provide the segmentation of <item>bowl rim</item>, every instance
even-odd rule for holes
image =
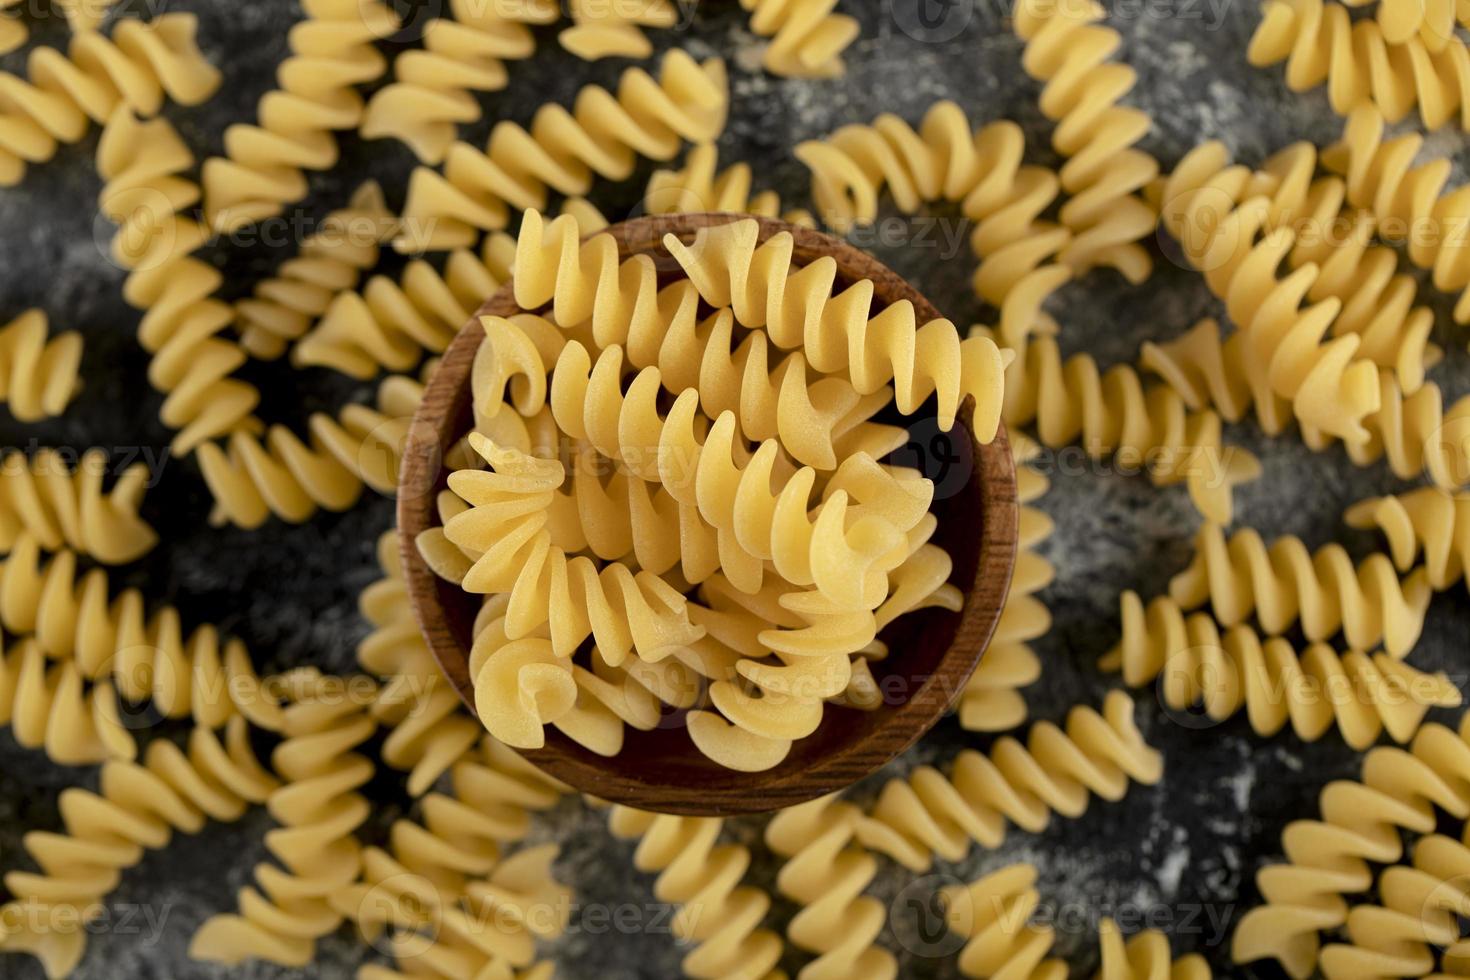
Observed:
[[[973,462],[967,486],[979,494],[981,534],[974,578],[965,588],[965,606],[957,613],[954,634],[933,672],[899,704],[873,709],[884,716],[866,738],[847,744],[801,768],[780,765],[763,773],[736,772],[703,760],[724,779],[654,778],[640,767],[627,765],[629,746],[613,758],[598,756],[548,725],[545,748],[514,750],[551,777],[602,800],[665,813],[710,816],[765,812],[840,790],[876,770],[913,744],[952,708],[988,646],[1005,604],[1017,549],[1019,513],[1014,465],[1004,424],[988,445],[976,442],[967,425],[974,406],[967,400],[955,425],[966,432]],[[459,588],[435,576],[419,554],[414,539],[438,520],[434,501],[446,478],[445,448],[455,444],[468,401],[470,365],[484,335],[481,316],[519,313],[509,283],[483,303],[449,345],[427,384],[405,441],[397,498],[397,536],[410,600],[424,640],[446,678],[475,715],[467,653],[450,622],[444,597]],[[663,252],[656,262],[672,262],[661,245],[666,232],[688,239],[700,228],[742,220],[757,220],[762,241],[782,231],[792,234],[797,256],[832,255],[845,279],[873,279],[876,303],[913,302],[921,323],[940,316],[938,310],[908,282],[872,256],[841,239],[774,219],[719,211],[639,217],[601,230],[617,238],[623,258],[634,252]],[[690,743],[690,754],[704,759]]]

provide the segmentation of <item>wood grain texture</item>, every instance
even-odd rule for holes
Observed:
[[[953,430],[944,434],[918,416],[905,420],[912,433],[906,463],[929,469],[937,484],[933,510],[940,521],[934,539],[954,560],[951,579],[967,597],[959,614],[932,608],[900,617],[881,634],[892,654],[872,666],[886,703],[872,712],[829,706],[817,733],[796,743],[782,764],[764,773],[740,773],[720,767],[703,756],[687,738],[682,712],[671,714],[652,732],[627,729],[623,750],[616,758],[598,757],[549,726],[545,748],[521,753],[552,776],[601,799],[659,812],[717,816],[774,810],[838,790],[869,774],[910,746],[953,706],[988,644],[1007,597],[1017,544],[1018,512],[1014,467],[1004,427],[989,445],[976,444],[965,423],[974,407],[967,401]],[[413,605],[426,640],[444,672],[473,712],[473,689],[467,663],[473,620],[481,599],[433,575],[413,545],[418,534],[436,522],[435,495],[447,485],[443,451],[471,427],[470,368],[483,334],[478,317],[519,312],[508,286],[486,302],[447,349],[418,410],[406,445],[397,506],[399,541]],[[839,287],[864,278],[875,284],[875,307],[908,299],[923,322],[941,315],[913,286],[871,256],[831,236],[760,217],[760,241],[784,230],[794,236],[797,265],[831,255],[838,264]],[[654,258],[662,277],[675,278],[680,270],[661,244],[667,232],[689,242],[699,227],[750,218],[729,213],[644,217],[609,227],[625,256],[641,252]]]

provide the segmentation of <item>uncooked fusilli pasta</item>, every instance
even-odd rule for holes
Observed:
[[[192,13],[170,13],[146,22],[131,18],[118,21],[109,38],[91,29],[73,35],[66,54],[49,47],[34,48],[27,57],[27,80],[8,72],[0,74],[0,92],[4,93],[5,110],[0,115],[0,185],[11,186],[21,182],[27,164],[50,160],[60,143],[77,143],[94,124],[105,124],[117,109],[124,109],[146,117],[158,114],[166,98],[187,106],[205,101],[219,87],[220,75],[205,59],[194,42],[198,21]]]
[[[1287,825],[1281,839],[1287,863],[1266,866],[1256,876],[1264,904],[1247,912],[1236,927],[1231,952],[1237,964],[1273,958],[1296,980],[1310,976],[1317,962],[1321,942],[1319,933],[1345,925],[1349,913],[1345,896],[1366,893],[1373,884],[1372,864],[1396,864],[1403,855],[1402,831],[1426,835],[1435,832],[1439,810],[1462,822],[1470,813],[1470,748],[1465,738],[1469,722],[1463,721],[1459,733],[1437,724],[1423,726],[1408,750],[1381,746],[1365,756],[1360,780],[1334,780],[1321,792],[1319,820],[1297,820]]]
[[[1399,570],[1407,573],[1422,554],[1422,566],[1434,590],[1442,591],[1465,579],[1470,566],[1470,494],[1449,494],[1436,488],[1420,488],[1403,494],[1366,500],[1348,509],[1346,522],[1355,527],[1378,527],[1387,539],[1390,554]]]
[[[1286,85],[1299,93],[1327,82],[1330,105],[1341,116],[1366,104],[1394,122],[1418,106],[1423,125],[1430,131],[1456,121],[1461,129],[1470,133],[1470,51],[1454,31],[1452,4],[1410,4],[1384,0],[1379,11],[1432,7],[1450,14],[1442,35],[1429,30],[1427,38],[1418,33],[1425,21],[1408,28],[1413,16],[1386,18],[1394,39],[1385,34],[1384,21],[1351,20],[1348,6],[1331,0],[1266,0],[1262,20],[1251,40],[1247,56],[1251,64],[1262,68],[1286,61]]]
[[[722,170],[718,170],[718,149],[713,143],[705,142],[689,148],[682,168],[675,170],[658,170],[651,176],[643,198],[643,206],[649,214],[687,213],[712,211],[750,214],[767,217],[778,217],[790,223],[809,227],[815,225],[815,219],[803,209],[783,210],[780,197],[773,191],[752,192],[752,171],[748,163],[738,162]]]
[[[1156,682],[1168,709],[1180,713],[1200,705],[1211,722],[1221,722],[1245,708],[1252,729],[1260,736],[1272,737],[1288,724],[1304,742],[1318,739],[1335,724],[1347,745],[1360,750],[1372,745],[1385,729],[1396,742],[1408,743],[1431,707],[1458,707],[1462,699],[1454,683],[1443,674],[1426,674],[1382,652],[1370,656],[1354,649],[1340,654],[1324,643],[1314,642],[1301,651],[1281,636],[1263,637],[1243,623],[1223,631],[1209,613],[1187,615],[1168,597],[1158,597],[1146,606],[1131,590],[1122,597],[1122,640],[1100,663],[1105,670],[1121,670],[1125,683],[1134,688]]]
[[[383,199],[382,190],[375,181],[367,181],[356,190],[347,206],[328,215],[319,228],[301,242],[297,255],[281,263],[274,275],[255,284],[252,297],[236,300],[235,307],[242,347],[256,358],[276,359],[323,315],[337,294],[355,289],[360,276],[377,264],[380,244],[388,238],[396,224]]]
[[[917,767],[907,778],[889,780],[869,815],[858,824],[857,837],[864,845],[889,856],[911,870],[921,872],[930,868],[933,856],[952,861],[964,858],[973,842],[987,849],[999,846],[1009,822],[1028,832],[1040,832],[1049,822],[1053,812],[1075,819],[1085,811],[1092,794],[1113,802],[1125,795],[1130,779],[1145,784],[1155,784],[1162,775],[1162,756],[1145,743],[1133,720],[1133,702],[1119,690],[1107,695],[1102,713],[1081,705],[1070,710],[1064,728],[1045,721],[1032,724],[1024,742],[1007,736],[997,741],[988,754],[966,749],[956,757],[948,778],[930,766]]]
[[[860,25],[855,18],[835,12],[839,0],[741,0],[741,6],[750,13],[749,28],[758,36],[772,38],[763,55],[762,64],[770,71],[781,76],[827,78],[839,76],[846,70],[840,54],[859,35]]]
[[[674,934],[696,945],[681,964],[686,975],[699,980],[747,977],[757,980],[775,980],[782,975],[774,970],[783,953],[780,937],[760,925],[770,906],[770,898],[760,889],[740,883],[750,863],[750,850],[739,844],[719,843],[722,821],[715,818],[697,818],[655,814],[615,805],[609,813],[609,828],[618,838],[639,840],[633,862],[638,871],[658,873],[653,892],[659,900],[686,906],[674,919]]]
[[[395,138],[404,141],[424,163],[439,164],[455,138],[457,124],[479,120],[482,111],[473,93],[503,90],[508,80],[504,61],[529,58],[535,52],[535,40],[528,25],[552,23],[561,15],[558,5],[550,2],[474,3],[469,0],[451,0],[445,13],[424,25],[421,48],[401,52],[393,62],[394,81],[374,92],[362,115],[360,131],[366,139]]]
[[[607,57],[648,58],[653,52],[653,46],[639,27],[672,28],[680,22],[680,6],[673,0],[569,0],[568,7],[574,25],[560,31],[559,42],[563,48],[586,61],[593,61]]]
[[[60,415],[80,388],[79,371],[84,341],[79,333],[71,330],[49,339],[46,313],[39,309],[32,309],[21,314],[0,328],[0,402],[8,403],[12,415],[19,421],[30,422]]]
[[[1080,271],[1099,265],[1115,268],[1131,282],[1141,282],[1150,274],[1152,259],[1140,242],[1153,231],[1156,211],[1137,195],[1158,174],[1159,166],[1152,156],[1135,147],[1153,125],[1147,113],[1118,103],[1132,89],[1136,76],[1131,66],[1109,60],[1123,42],[1116,30],[1098,23],[1108,17],[1104,6],[1091,0],[1026,0],[1015,7],[1014,31],[1025,43],[1021,65],[1029,75],[1045,84],[1038,103],[1043,114],[1054,122],[1053,147],[1068,160],[1059,171],[1062,187],[1070,196],[1058,216],[1074,236],[1062,253],[1062,261]]]
[[[1237,531],[1228,538],[1218,525],[1206,524],[1198,533],[1195,555],[1189,567],[1170,580],[1170,598],[1188,611],[1209,604],[1218,622],[1231,627],[1254,615],[1267,635],[1279,635],[1298,621],[1309,641],[1326,641],[1341,631],[1352,650],[1369,650],[1381,644],[1391,656],[1403,658],[1418,642],[1431,592],[1425,572],[1416,570],[1401,582],[1388,555],[1375,552],[1356,566],[1342,545],[1331,543],[1312,553],[1300,539],[1286,534],[1268,544],[1252,528]]]
[[[88,937],[87,922],[105,909],[99,901],[116,887],[121,872],[139,863],[146,850],[160,850],[168,844],[175,830],[197,834],[209,820],[231,822],[243,816],[249,805],[263,803],[279,784],[256,760],[244,718],[237,718],[229,725],[224,742],[203,725],[190,731],[186,750],[161,737],[149,745],[142,763],[113,760],[102,766],[98,793],[72,787],[62,792],[60,805],[64,833],[28,833],[23,844],[40,872],[10,871],[4,881],[13,899],[0,913],[12,928],[0,935],[0,951],[25,952],[38,958],[49,977],[64,977],[76,967],[84,953]]]
[[[397,15],[381,0],[302,0],[306,20],[293,25],[286,36],[291,54],[278,71],[279,88],[268,92],[259,100],[256,123],[236,123],[224,133],[224,155],[206,159],[201,171],[205,217],[212,229],[229,230],[275,215],[307,195],[305,172],[330,169],[339,157],[335,132],[358,126],[364,106],[355,87],[375,81],[386,71],[387,61],[373,44],[393,34],[399,26]]]
[[[109,490],[103,490],[103,481],[111,466],[103,449],[87,450],[73,466],[58,449],[42,449],[29,457],[17,451],[0,455],[0,553],[9,551],[21,535],[28,534],[47,552],[67,548],[106,564],[126,564],[149,552],[157,542],[157,535],[138,513],[151,478],[148,466],[141,462],[126,467]]]
[[[630,68],[621,75],[616,94],[591,84],[580,91],[571,110],[555,104],[541,106],[527,130],[506,120],[495,126],[484,152],[462,141],[449,146],[442,171],[419,166],[410,179],[397,246],[403,251],[445,250],[473,245],[480,232],[505,229],[516,209],[545,209],[548,189],[572,197],[586,194],[594,173],[613,181],[628,178],[639,155],[658,161],[673,160],[683,142],[709,142],[722,132],[729,105],[724,63],[716,58],[699,63],[677,48],[664,57],[657,80],[640,68]]]

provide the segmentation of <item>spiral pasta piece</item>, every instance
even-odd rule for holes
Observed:
[[[355,191],[347,206],[329,214],[318,229],[301,242],[297,255],[281,263],[275,275],[256,284],[251,297],[236,300],[235,307],[241,346],[254,357],[269,360],[281,357],[290,343],[303,336],[324,313],[337,294],[355,289],[361,275],[376,266],[380,245],[397,226],[393,215],[388,211],[379,184],[368,180]]]
[[[1272,217],[1300,207],[1315,159],[1310,147],[1294,147],[1271,162],[1288,173],[1287,179],[1273,179],[1262,192],[1246,168],[1228,166],[1228,154],[1219,143],[1207,143],[1191,152],[1161,185],[1161,222],[1181,244],[1185,259],[1201,272],[1213,293],[1225,300],[1228,315],[1242,335],[1242,366],[1259,403],[1276,396],[1287,400],[1303,428],[1341,439],[1350,446],[1370,443],[1371,433],[1364,420],[1383,408],[1377,366],[1361,355],[1362,337],[1350,333],[1325,339],[1342,308],[1342,300],[1330,294],[1312,301],[1310,292],[1321,274],[1315,263],[1306,263],[1279,277],[1278,271],[1297,244],[1293,228],[1272,223]]]
[[[959,860],[967,854],[972,841],[989,850],[1000,845],[1008,821],[1029,832],[1038,832],[1047,825],[1053,812],[1072,819],[1084,813],[1092,795],[1114,802],[1126,793],[1130,779],[1150,786],[1162,776],[1162,757],[1144,741],[1133,721],[1133,703],[1124,692],[1110,691],[1101,712],[1077,705],[1068,714],[1064,728],[1045,721],[1031,725],[1025,743],[1007,736],[998,740],[987,755],[972,749],[958,753],[948,778],[931,766],[918,767],[908,778],[889,780],[868,816],[857,827],[858,841],[917,872],[928,870],[935,855],[945,860]]]
[[[1027,505],[1042,497],[1049,488],[1049,480],[1038,470],[1026,464],[1039,452],[1039,446],[1018,434],[1010,441],[1017,466],[1017,493],[1020,509],[1017,555],[1007,599],[984,657],[964,688],[959,701],[959,720],[962,727],[971,731],[1006,731],[1020,726],[1027,718],[1027,705],[1018,690],[1040,678],[1042,664],[1028,643],[1046,633],[1051,627],[1051,612],[1034,594],[1050,585],[1056,573],[1053,564],[1033,550],[1053,532],[1053,521],[1043,511]]]
[[[1209,604],[1217,621],[1231,627],[1254,615],[1267,635],[1279,635],[1298,621],[1308,641],[1323,641],[1341,632],[1353,650],[1368,650],[1382,644],[1390,655],[1402,659],[1418,642],[1431,592],[1426,572],[1416,570],[1400,582],[1390,558],[1381,552],[1372,554],[1355,567],[1344,547],[1333,542],[1311,553],[1301,539],[1286,534],[1267,545],[1256,530],[1246,528],[1227,536],[1219,526],[1206,523],[1197,535],[1195,555],[1189,567],[1170,581],[1169,595],[1182,609],[1190,610]]]
[[[1429,42],[1415,33],[1404,34],[1402,25],[1393,25],[1398,41],[1389,41],[1381,22],[1351,19],[1346,5],[1318,0],[1267,0],[1262,21],[1252,37],[1247,56],[1252,66],[1267,67],[1286,61],[1286,85],[1295,92],[1304,92],[1326,82],[1332,110],[1343,116],[1366,104],[1396,122],[1417,106],[1424,126],[1431,131],[1456,120],[1461,129],[1470,132],[1470,51],[1452,29]],[[1384,3],[1380,9],[1409,8],[1410,4]]]
[[[562,47],[585,61],[594,61],[607,57],[646,58],[653,54],[653,46],[639,27],[673,28],[680,23],[680,9],[672,0],[652,0],[632,6],[602,3],[597,0],[573,0],[567,5],[574,25],[561,31],[558,38]]]
[[[30,535],[46,551],[72,550],[106,564],[125,564],[143,556],[157,544],[157,535],[138,513],[151,478],[148,466],[141,462],[126,466],[108,492],[103,490],[103,477],[111,467],[105,450],[89,449],[72,466],[60,450],[43,449],[28,457],[19,451],[0,455],[0,553],[8,553],[22,535]]]
[[[1264,737],[1274,736],[1288,724],[1303,741],[1315,741],[1335,725],[1347,745],[1360,751],[1373,744],[1384,730],[1398,743],[1409,742],[1432,707],[1457,708],[1462,700],[1457,687],[1443,674],[1423,673],[1381,651],[1370,656],[1355,650],[1339,653],[1320,641],[1300,650],[1282,637],[1263,638],[1247,624],[1223,630],[1209,613],[1185,614],[1169,597],[1158,597],[1146,606],[1136,593],[1128,591],[1121,600],[1122,639],[1100,664],[1105,670],[1121,670],[1125,684],[1137,688],[1157,681],[1166,707],[1178,713],[1200,706],[1211,721],[1222,722],[1244,708],[1253,731]]]
[[[1248,451],[1223,443],[1221,418],[1212,409],[1194,410],[1168,384],[1147,385],[1131,365],[1116,364],[1103,373],[1089,354],[1079,353],[1063,361],[1057,341],[1049,335],[1023,339],[1006,371],[1004,421],[1012,428],[1034,424],[1041,443],[1053,449],[1076,443],[1095,459],[1113,458],[1130,467],[1145,469],[1156,486],[1184,483],[1196,508],[1210,520],[1228,524],[1233,514],[1233,487],[1259,477],[1261,464]],[[971,335],[994,336],[987,328],[977,327]]]
[[[1444,949],[1453,958],[1451,948],[1460,944],[1459,917],[1470,911],[1470,898],[1465,883],[1470,871],[1470,847],[1452,838],[1436,833],[1414,843],[1412,865],[1397,865],[1384,869],[1377,882],[1377,902],[1355,906],[1347,912],[1345,941],[1326,944],[1320,954],[1321,972],[1329,980],[1368,976],[1423,977],[1436,970],[1438,949]]]
[[[456,691],[447,683],[422,636],[412,612],[395,533],[389,531],[379,537],[377,555],[384,577],[363,590],[359,598],[359,611],[374,629],[357,645],[358,666],[383,681],[369,713],[388,733],[381,747],[382,760],[391,768],[409,773],[407,788],[410,795],[418,798],[478,743],[483,728],[465,711]]]
[[[1158,175],[1159,165],[1151,155],[1135,147],[1153,125],[1147,112],[1120,104],[1137,79],[1133,68],[1111,59],[1123,41],[1117,31],[1100,23],[1108,14],[1101,4],[1088,0],[1028,0],[1016,8],[1013,30],[1025,43],[1021,64],[1028,75],[1045,84],[1038,101],[1042,114],[1056,123],[1052,146],[1067,160],[1059,172],[1062,187],[1070,196],[1058,216],[1074,236],[1062,253],[1062,261],[1080,272],[1099,265],[1117,269],[1132,283],[1142,282],[1151,272],[1152,260],[1140,241],[1153,232],[1157,213],[1138,193]]]
[[[370,816],[371,806],[358,790],[374,776],[374,765],[370,759],[354,750],[374,735],[377,726],[357,702],[346,678],[322,678],[305,690],[293,692],[293,702],[284,710],[283,739],[272,753],[272,766],[283,782],[265,800],[268,810],[280,826],[266,834],[266,847],[281,864],[262,863],[256,867],[256,884],[239,890],[239,913],[212,916],[196,932],[189,946],[190,958],[230,964],[256,959],[287,966],[304,967],[314,959],[316,942],[341,925],[342,915],[332,906],[331,896],[357,879],[362,869],[362,848],[353,834]]]
[[[1384,534],[1389,546],[1389,552],[1400,571],[1407,572],[1422,555],[1422,566],[1433,589],[1442,592],[1465,578],[1470,565],[1470,494],[1451,495],[1436,488],[1420,488],[1403,494],[1365,500],[1349,509],[1345,516],[1348,525],[1359,528],[1377,528]]]
[[[478,120],[482,111],[473,93],[499,91],[508,83],[505,61],[529,59],[536,49],[530,25],[553,23],[561,15],[558,5],[549,2],[476,4],[466,0],[451,0],[444,15],[427,22],[422,33],[422,47],[399,54],[393,62],[394,80],[373,93],[362,114],[360,133],[366,139],[394,138],[403,141],[424,163],[439,164],[455,138],[457,125]]]
[[[1465,229],[1470,223],[1470,184],[1445,191],[1452,167],[1449,158],[1436,158],[1414,167],[1415,159],[1423,144],[1423,137],[1413,133],[1385,140],[1383,116],[1371,107],[1361,107],[1350,113],[1340,141],[1322,153],[1322,166],[1346,178],[1348,201],[1354,206],[1371,210],[1380,224],[1404,229],[1407,255],[1416,267],[1432,272],[1433,286],[1447,293],[1461,292],[1453,310],[1456,323],[1470,323],[1470,251],[1462,247]]]
[[[339,512],[352,508],[366,486],[389,496],[396,492],[398,470],[410,423],[423,395],[424,385],[410,376],[392,374],[379,383],[375,405],[349,404],[335,417],[319,411],[308,419],[308,443],[283,425],[272,425],[263,439],[245,428],[236,430],[225,445],[207,441],[198,447],[198,463],[216,502],[210,516],[211,524],[256,528],[272,515],[291,523],[305,522],[321,508]]]
[[[256,123],[238,123],[225,130],[223,155],[205,160],[201,173],[205,219],[216,230],[231,230],[275,215],[307,195],[306,170],[329,170],[339,158],[335,132],[356,127],[363,116],[363,102],[355,87],[377,81],[387,70],[387,61],[373,43],[392,35],[400,25],[396,14],[379,0],[302,0],[306,19],[292,26],[286,37],[291,53],[278,71],[278,87],[259,99]]]
[[[712,58],[701,64],[677,48],[664,57],[657,80],[640,68],[630,68],[621,75],[616,94],[590,84],[580,91],[571,110],[552,104],[544,105],[533,118],[529,131],[509,121],[497,124],[484,151],[460,141],[448,148],[442,172],[419,166],[412,175],[402,216],[403,229],[395,245],[404,252],[445,250],[473,245],[481,232],[504,230],[514,211],[545,208],[548,189],[569,196],[585,196],[594,174],[614,181],[628,178],[639,156],[662,162],[673,159],[684,142],[710,142],[722,132],[729,103],[724,63]]]
[[[28,26],[23,20],[24,13],[23,0],[0,0],[0,54],[8,54],[25,44],[29,36]],[[10,10],[17,7],[22,9],[14,11]]]
[[[833,980],[854,976],[879,980],[898,976],[898,967],[893,955],[876,943],[887,917],[887,908],[878,899],[862,894],[877,873],[878,861],[855,840],[855,829],[862,816],[861,808],[832,795],[781,810],[772,817],[763,834],[768,848],[785,861],[776,878],[777,891],[800,907],[787,928],[787,937],[796,948],[817,955],[798,975],[799,980]]]
[[[1037,868],[1028,864],[1011,864],[965,885],[947,886],[940,891],[948,929],[967,940],[958,957],[957,967],[962,976],[973,978],[1014,977],[1018,980],[1062,980],[1069,975],[1065,961],[1048,956],[1055,942],[1055,929],[1031,921],[1042,900],[1036,888]]]
[[[813,369],[824,374],[844,371],[859,394],[870,394],[892,383],[896,407],[903,414],[914,414],[930,396],[936,397],[936,413],[941,429],[951,428],[963,398],[975,400],[970,426],[975,438],[987,444],[998,430],[1006,357],[992,340],[980,335],[962,339],[952,322],[940,318],[919,326],[913,306],[905,300],[891,305],[869,318],[874,284],[863,279],[834,295],[836,265],[828,256],[800,269],[792,267],[793,239],[789,233],[781,232],[759,244],[759,225],[750,219],[700,229],[691,245],[667,235],[664,244],[705,301],[716,307],[731,307],[741,326],[765,329],[773,345],[784,350],[800,348]],[[585,293],[588,285],[572,282],[557,287]]]
[[[632,860],[639,871],[657,873],[653,891],[658,900],[683,905],[673,922],[674,936],[697,946],[682,961],[683,972],[696,980],[711,980],[740,977],[775,980],[782,975],[775,969],[783,951],[779,935],[759,927],[770,906],[770,897],[758,888],[740,883],[750,863],[750,849],[735,843],[719,843],[722,820],[655,814],[615,805],[609,812],[609,826],[615,837],[639,840]]]
[[[1431,52],[1444,51],[1457,26],[1470,28],[1470,10],[1462,4],[1437,0],[1405,2],[1401,0],[1388,0],[1378,3],[1375,19],[1388,44],[1402,44],[1416,35]],[[1374,0],[1348,0],[1347,7],[1370,6]]]
[[[1117,924],[1110,918],[1104,918],[1098,926],[1101,945],[1101,964],[1096,980],[1211,980],[1213,974],[1203,955],[1195,953],[1172,959],[1168,937],[1158,930],[1148,929],[1125,941]]]
[[[21,314],[0,328],[0,402],[8,403],[12,414],[18,421],[29,422],[61,415],[80,387],[79,370],[83,347],[83,338],[77,331],[68,331],[48,340],[47,316],[41,309],[32,309]]]
[[[953,201],[974,225],[970,245],[980,264],[972,280],[977,295],[1000,311],[1001,333],[1009,344],[1046,319],[1040,307],[1048,296],[1071,279],[1073,271],[1059,261],[1072,240],[1072,232],[1040,217],[1060,193],[1059,177],[1047,168],[1023,164],[1025,137],[1019,125],[1009,121],[992,122],[973,132],[961,107],[947,100],[935,103],[926,113],[917,132],[899,117],[883,113],[870,124],[845,125],[824,140],[799,143],[794,153],[812,171],[812,193],[821,219],[841,232],[876,220],[879,195],[887,189],[899,210],[910,215],[927,202]]]
[[[17,743],[27,749],[42,749],[51,761],[65,766],[103,763],[109,758],[134,759],[137,752],[135,740],[120,715],[115,690],[107,680],[88,690],[75,661],[67,660],[51,665],[36,640],[27,637],[8,651],[0,651],[0,727],[10,727]]]
[[[835,12],[839,0],[741,0],[741,7],[750,13],[749,29],[758,36],[772,38],[762,57],[762,65],[774,74],[799,78],[834,78],[846,72],[840,53],[858,37],[861,27],[855,18]]]
[[[405,372],[415,367],[424,352],[440,354],[486,298],[495,294],[509,279],[516,244],[502,231],[486,234],[478,249],[458,248],[449,253],[442,273],[424,259],[412,260],[396,281],[386,276],[374,276],[361,291],[343,290],[332,297],[319,323],[295,344],[291,354],[294,366],[325,366],[357,378],[370,378],[380,370]],[[576,199],[563,202],[564,213],[575,213],[579,226],[591,233],[607,223],[586,200]]]
[[[259,390],[232,375],[249,358],[237,343],[219,335],[235,321],[234,309],[215,295],[224,282],[219,269],[193,255],[209,239],[209,230],[181,213],[199,201],[200,187],[181,175],[193,165],[193,155],[169,122],[160,118],[142,123],[124,108],[110,117],[97,147],[97,169],[105,182],[99,208],[120,228],[112,242],[112,259],[129,272],[122,289],[125,302],[144,313],[137,338],[150,357],[149,384],[166,395],[160,416],[165,425],[177,431],[171,449],[185,455],[206,440],[240,430],[257,431],[261,424],[251,415],[259,401]]]
[[[243,816],[249,805],[263,803],[279,784],[255,759],[245,719],[238,717],[228,726],[223,743],[207,726],[191,730],[184,750],[163,738],[151,742],[141,763],[115,760],[103,764],[98,792],[74,788],[64,789],[59,800],[64,833],[27,833],[23,844],[40,871],[10,871],[4,881],[13,899],[2,911],[6,922],[20,925],[0,935],[0,951],[27,953],[37,958],[49,977],[65,977],[77,966],[85,952],[88,921],[104,908],[99,901],[115,888],[123,871],[141,862],[145,851],[166,848],[175,830],[191,834],[201,831],[208,820],[231,822]]]
[[[64,550],[43,565],[35,539],[23,534],[0,566],[0,622],[13,635],[33,634],[38,651],[68,664],[58,679],[67,683],[61,692],[71,695],[73,667],[77,680],[95,683],[95,693],[116,716],[116,692],[132,705],[150,704],[164,718],[192,717],[196,724],[216,730],[238,714],[259,727],[275,731],[281,724],[280,709],[263,690],[244,645],[237,638],[222,642],[215,626],[202,625],[186,636],[178,609],[167,605],[146,616],[144,598],[137,589],[126,590],[110,601],[107,574],[95,568],[78,577],[76,555]],[[121,746],[123,741],[106,732],[110,745]]]
[[[1238,923],[1232,942],[1232,957],[1239,965],[1264,959],[1276,959],[1291,977],[1302,980],[1311,974],[1318,961],[1321,932],[1345,925],[1349,914],[1346,896],[1366,892],[1374,882],[1370,864],[1395,864],[1403,855],[1402,831],[1427,835],[1435,832],[1439,810],[1462,822],[1470,813],[1470,747],[1466,741],[1467,723],[1463,721],[1459,733],[1433,722],[1420,728],[1408,750],[1383,746],[1367,753],[1359,780],[1336,780],[1321,791],[1319,819],[1293,821],[1283,831],[1282,844],[1287,863],[1263,867],[1256,879],[1265,903],[1247,912]]]
[[[35,48],[27,57],[27,80],[10,73],[0,73],[0,185],[13,186],[22,180],[27,163],[40,163],[53,157],[59,143],[78,143],[94,123],[104,124],[120,106],[144,116],[157,115],[167,98],[184,105],[196,105],[206,100],[218,87],[221,75],[203,56],[196,44],[197,18],[191,14],[173,12],[146,22],[134,19],[119,20],[108,38],[90,28],[73,35],[66,54],[49,47]]]
[[[712,142],[700,142],[688,151],[682,169],[657,169],[650,178],[642,204],[649,215],[714,211],[749,214],[780,219],[805,227],[815,227],[815,220],[809,212],[799,209],[783,210],[779,195],[769,190],[752,193],[752,173],[749,163],[738,162],[722,170],[718,170],[718,149]]]

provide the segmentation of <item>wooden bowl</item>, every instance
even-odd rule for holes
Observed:
[[[989,445],[978,445],[965,424],[974,409],[967,401],[953,430],[941,434],[929,416],[917,415],[904,420],[915,436],[901,461],[929,469],[936,479],[937,542],[954,558],[951,580],[967,597],[959,614],[932,608],[900,617],[882,633],[892,653],[871,665],[886,702],[871,712],[829,705],[816,733],[796,743],[781,765],[759,774],[730,771],[704,758],[688,737],[679,712],[650,732],[627,729],[623,751],[611,759],[594,754],[548,726],[544,748],[521,753],[549,775],[598,798],[657,812],[714,816],[775,810],[844,788],[882,766],[919,739],[954,704],[988,644],[1008,593],[1017,542],[1018,512],[1014,467],[1004,427]],[[432,574],[414,546],[418,534],[436,523],[435,495],[447,485],[443,451],[471,428],[470,364],[483,337],[480,315],[511,315],[518,310],[509,285],[487,301],[447,349],[418,409],[404,453],[397,508],[399,537],[410,593],[425,639],[444,672],[473,712],[473,689],[467,666],[472,624],[481,600]],[[835,257],[842,285],[865,277],[876,284],[875,306],[908,299],[923,322],[940,315],[932,304],[893,271],[848,243],[815,231],[761,217],[761,241],[783,230],[794,235],[797,265],[828,255]],[[638,218],[608,228],[624,254],[649,253],[672,280],[679,270],[661,242],[670,231],[687,242],[700,227],[749,218],[745,215],[702,213]]]

